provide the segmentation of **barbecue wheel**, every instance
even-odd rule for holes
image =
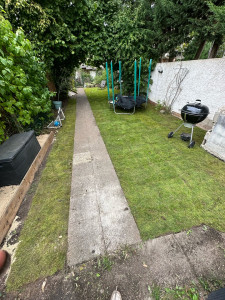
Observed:
[[[193,148],[195,144],[195,141],[192,141],[188,146],[188,148]]]
[[[172,138],[174,133],[172,132],[171,132],[168,134],[168,138]]]

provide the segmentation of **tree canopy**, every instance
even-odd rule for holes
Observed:
[[[33,44],[39,58],[44,61],[56,84],[59,89],[62,78],[68,77],[74,68],[82,62],[86,62],[98,66],[103,65],[107,59],[117,62],[120,58],[123,64],[125,80],[130,85],[133,72],[133,60],[141,56],[147,65],[147,59],[152,58],[156,61],[166,52],[170,52],[170,59],[176,56],[177,52],[181,45],[185,45],[188,58],[198,59],[207,40],[214,44],[208,57],[215,57],[219,46],[222,44],[225,32],[224,24],[225,10],[225,0],[210,0],[206,1],[190,0],[83,0],[57,0],[53,1],[47,0],[0,0],[15,31],[20,27],[24,30],[26,36]]]
[[[90,34],[90,27],[91,25],[87,17],[89,8],[85,0],[72,1],[61,0],[49,1],[45,0],[39,1],[21,0],[9,0],[4,3],[4,8],[15,31],[18,27],[22,27],[28,39],[33,43],[36,51],[39,56],[46,64],[48,68],[54,77],[57,86],[61,74],[61,70],[66,68],[68,75],[71,73],[75,66],[78,66],[80,62],[85,61],[87,50],[84,45],[86,36]]]
[[[172,58],[175,56],[177,46],[184,43],[188,44],[195,43],[198,47],[198,55],[193,55],[192,59],[198,58],[206,41],[214,42],[214,46],[218,51],[218,46],[222,44],[223,38],[225,34],[224,28],[225,8],[225,1],[223,0],[197,1],[199,0],[156,0],[154,8],[154,19],[155,27],[158,31],[158,46],[161,54],[169,51]],[[217,51],[213,52],[210,57],[215,57]]]

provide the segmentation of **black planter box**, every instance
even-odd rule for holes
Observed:
[[[33,131],[23,132],[25,133],[16,134],[12,136],[1,145],[0,146],[0,186],[15,185],[19,185],[33,161],[41,148],[39,144]]]

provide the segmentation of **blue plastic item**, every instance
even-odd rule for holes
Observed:
[[[54,126],[58,127],[60,124],[60,122],[58,121],[54,121]]]

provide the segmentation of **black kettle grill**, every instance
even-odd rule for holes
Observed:
[[[172,138],[175,133],[184,125],[186,127],[191,128],[191,135],[186,134],[182,133],[180,137],[184,140],[189,140],[190,142],[188,146],[188,148],[193,148],[196,142],[192,140],[193,134],[193,130],[196,124],[203,121],[208,115],[209,114],[209,110],[207,106],[201,104],[201,100],[197,99],[194,103],[187,103],[181,110],[181,116],[184,122],[173,132],[168,133],[168,138]]]

